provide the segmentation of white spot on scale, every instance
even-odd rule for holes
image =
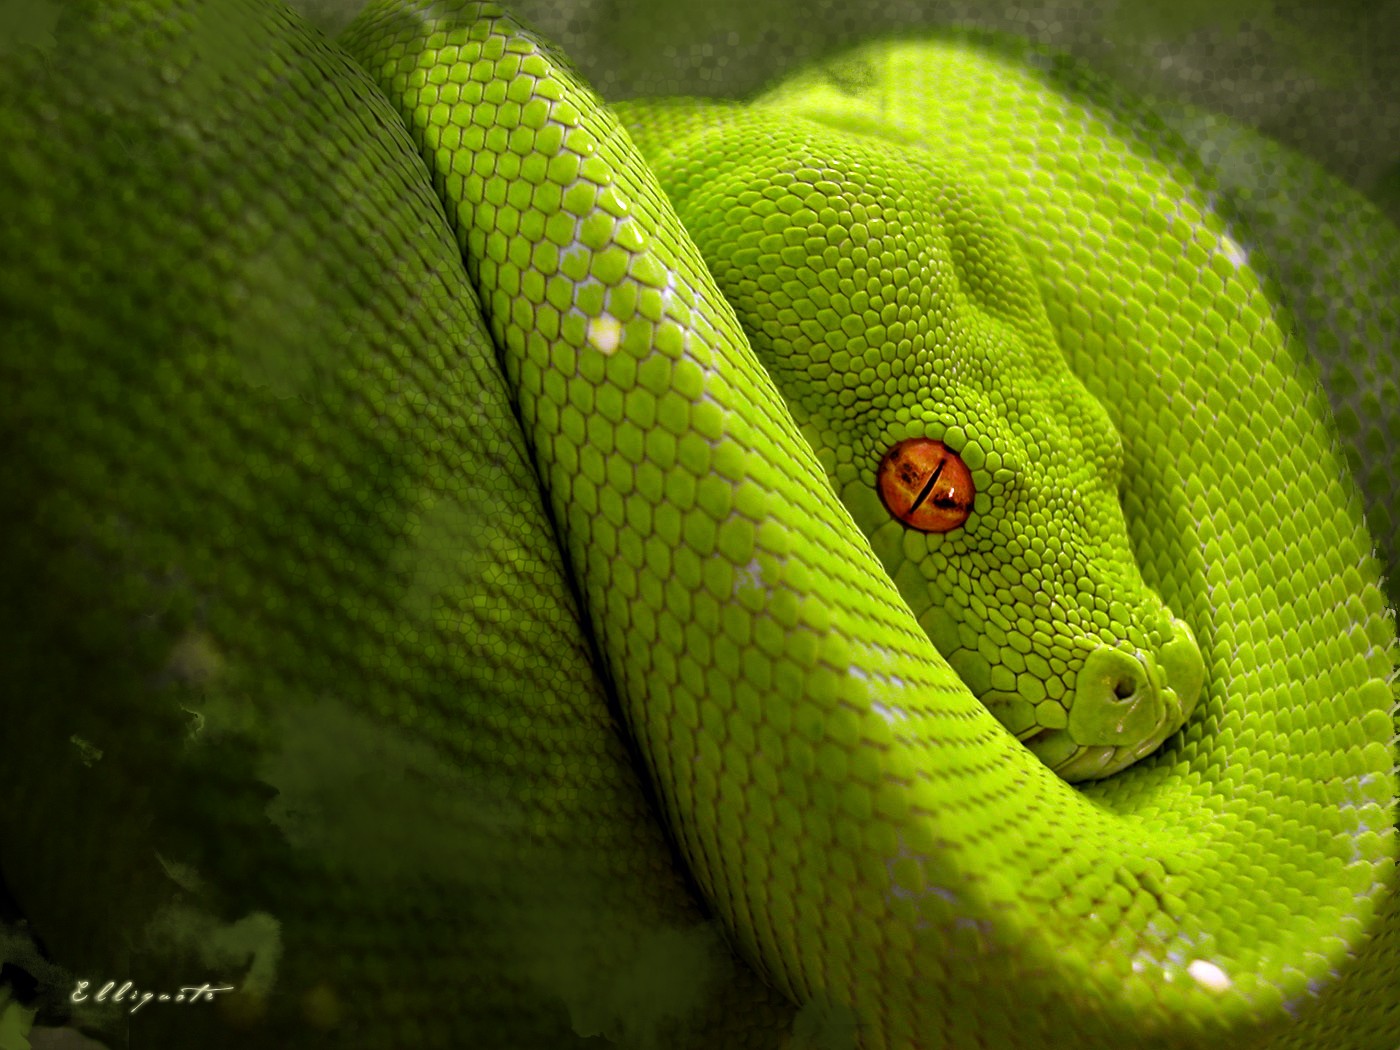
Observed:
[[[901,713],[882,704],[872,701],[870,707],[888,723],[892,725],[904,719]]]
[[[762,568],[757,558],[752,558],[746,566],[736,572],[732,590],[736,595],[741,587],[761,587],[766,586],[762,572]]]
[[[862,664],[849,664],[846,673],[851,679],[864,683],[867,701],[871,711],[877,714],[890,726],[908,720],[909,714],[895,702],[884,702],[892,699],[892,694],[905,688],[904,679],[883,670],[896,660],[895,655],[884,647],[868,644],[863,646],[867,660]]]
[[[1196,959],[1188,965],[1187,972],[1200,986],[1209,991],[1216,992],[1222,992],[1229,989],[1233,982],[1221,967],[1206,960]]]
[[[1240,244],[1228,236],[1222,236],[1220,240],[1221,249],[1226,258],[1237,268],[1245,266],[1248,261],[1248,254]]]
[[[587,339],[589,344],[605,354],[612,354],[620,344],[622,331],[621,323],[617,319],[607,315],[590,319],[587,328]]]

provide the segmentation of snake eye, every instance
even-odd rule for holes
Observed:
[[[884,456],[878,469],[878,489],[885,506],[895,518],[911,528],[925,532],[949,532],[961,526],[967,520],[973,505],[975,490],[970,471],[960,456],[948,449],[943,443],[924,438],[913,438],[896,443]]]

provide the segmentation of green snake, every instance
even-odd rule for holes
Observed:
[[[1395,622],[1383,587],[1394,493],[1358,493],[1338,433],[1360,447],[1373,478],[1400,473],[1395,425],[1330,415],[1305,350],[1306,302],[1284,303],[1183,134],[1083,69],[1011,40],[955,34],[869,45],[795,74],[747,105],[680,100],[604,105],[561,55],[489,4],[376,2],[332,45],[277,6],[249,3],[81,5],[60,17],[54,50],[22,52],[0,75],[0,183],[16,206],[0,234],[5,683],[0,872],[44,954],[0,943],[45,985],[37,1007],[134,1046],[1309,1047],[1392,1050],[1400,1041],[1400,928],[1395,869]],[[69,994],[115,978],[157,992],[206,981],[237,986],[209,1002],[128,1007]]]

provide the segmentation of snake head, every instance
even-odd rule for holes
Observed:
[[[1072,317],[1052,324],[1032,268],[974,176],[945,167],[932,152],[851,134],[803,120],[754,118],[705,131],[656,160],[656,169],[711,271],[840,496],[935,645],[976,696],[1045,763],[1069,781],[1108,776],[1156,749],[1190,715],[1202,687],[1203,663],[1192,632],[1145,581],[1132,549],[1119,496],[1126,451],[1108,412],[1069,367],[1059,342]]]

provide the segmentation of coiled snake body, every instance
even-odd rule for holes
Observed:
[[[6,704],[3,874],[58,971],[77,980],[127,977],[156,990],[206,976],[239,987],[206,1010],[121,1012],[135,1045],[571,1046],[598,1035],[619,1046],[1319,1046],[1394,1050],[1400,949],[1395,883],[1394,624],[1357,493],[1296,329],[1178,136],[1107,84],[1015,42],[957,36],[870,45],[796,75],[747,106],[674,101],[604,107],[557,54],[489,5],[374,3],[334,47],[262,4],[96,7],[60,50],[14,64],[0,95],[0,183],[25,199],[0,240],[7,544],[3,678],[24,685]],[[87,1003],[76,1019],[113,1031],[113,1010]],[[1386,544],[1384,499],[1371,499],[1372,527]]]

